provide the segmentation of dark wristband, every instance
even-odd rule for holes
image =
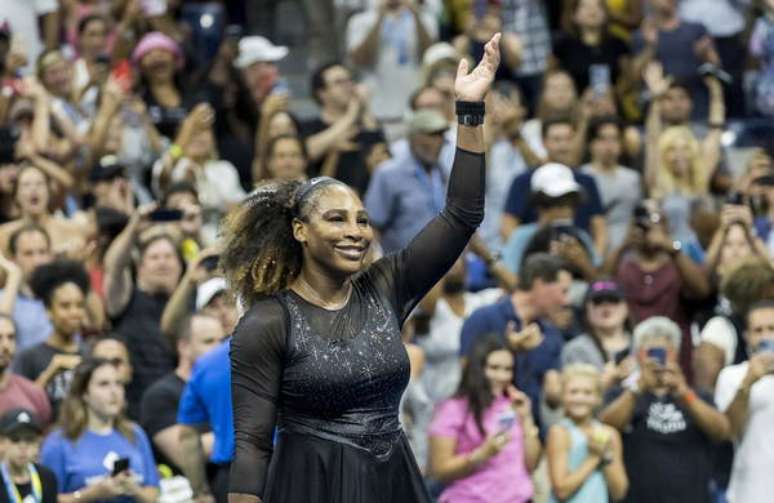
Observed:
[[[485,106],[483,101],[478,102],[460,101],[455,101],[456,110],[456,114],[460,125],[475,127],[483,124],[485,113]]]

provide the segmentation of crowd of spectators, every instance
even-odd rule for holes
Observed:
[[[241,314],[238,296],[218,272],[220,220],[265,180],[305,180],[322,174],[346,182],[361,196],[377,235],[371,259],[398,251],[442,208],[455,149],[454,78],[460,60],[478,61],[491,35],[502,31],[497,81],[486,99],[486,216],[467,251],[413,312],[403,331],[412,367],[400,414],[428,488],[440,503],[603,502],[769,503],[774,489],[774,0],[302,0],[307,47],[282,45],[276,1],[91,0],[0,0],[0,490],[0,501],[225,502],[234,447],[228,339]],[[293,82],[308,82],[301,96]]]

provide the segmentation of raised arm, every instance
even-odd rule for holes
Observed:
[[[257,304],[244,316],[236,328],[232,339],[230,352],[232,379],[231,385],[235,434],[235,453],[230,472],[229,503],[261,503],[270,460],[273,451],[272,436],[276,418],[276,405],[279,398],[282,366],[285,344],[287,319],[282,306],[275,299],[268,299]]]
[[[397,305],[403,320],[416,304],[448,270],[460,255],[483,218],[484,210],[485,175],[483,125],[471,126],[459,124],[457,136],[457,149],[447,191],[446,205],[439,215],[433,219],[395,259],[397,269]],[[493,80],[499,61],[499,33],[486,44],[484,57],[475,69],[469,74],[467,61],[463,59],[459,65],[455,85],[457,102],[481,104]]]

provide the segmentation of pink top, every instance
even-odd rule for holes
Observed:
[[[465,478],[454,481],[441,494],[439,503],[522,503],[530,500],[533,494],[533,487],[530,475],[525,464],[522,428],[517,415],[509,429],[511,440],[501,452],[484,463],[476,472]],[[443,402],[437,407],[429,432],[430,436],[452,438],[456,440],[455,454],[469,453],[483,443],[485,437],[481,435],[465,399],[453,398]],[[502,396],[496,398],[492,404],[483,414],[482,423],[487,434],[493,434],[501,430],[502,417],[514,414],[508,399]]]

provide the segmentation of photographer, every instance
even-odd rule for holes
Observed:
[[[686,382],[686,377],[678,365],[682,332],[675,323],[663,317],[652,317],[635,327],[633,350],[640,368],[619,388],[612,390],[606,398],[607,406],[600,412],[600,419],[622,432],[625,467],[631,484],[626,503],[678,501],[686,503],[710,503],[709,484],[712,473],[711,455],[714,442],[729,438],[729,421],[714,408],[709,398],[698,395]]]
[[[676,322],[682,328],[683,340],[680,350],[682,369],[689,377],[691,373],[692,346],[689,331],[690,319],[689,310],[684,299],[704,299],[710,294],[710,286],[706,274],[688,254],[692,252],[679,241],[673,240],[668,231],[666,220],[654,200],[643,201],[635,210],[635,219],[624,244],[610,254],[603,268],[607,274],[613,275],[623,289],[634,319],[640,321],[653,316],[664,316]]]

